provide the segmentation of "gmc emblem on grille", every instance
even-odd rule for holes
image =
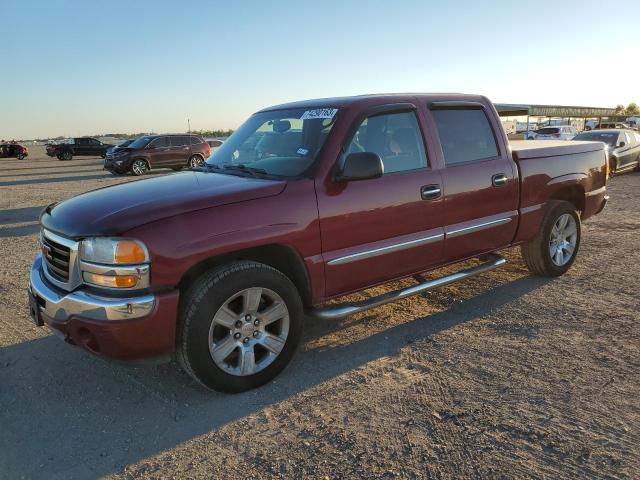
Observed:
[[[52,248],[47,245],[43,245],[42,248],[43,255],[44,255],[46,259],[51,260],[53,259],[52,254]]]

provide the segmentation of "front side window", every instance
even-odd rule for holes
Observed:
[[[150,142],[149,147],[151,148],[155,148],[164,147],[168,146],[168,137],[159,137]]]
[[[256,113],[252,116],[219,147],[212,154],[206,162],[210,167],[222,169],[239,174],[263,174],[281,177],[295,177],[301,175],[312,166],[335,122],[338,108],[318,108],[302,109],[276,110]]]
[[[444,109],[431,111],[435,121],[446,165],[454,165],[468,162],[485,160],[498,157],[498,150],[494,134],[484,110],[480,109]],[[543,133],[539,129],[538,133]]]
[[[385,174],[413,170],[426,167],[427,161],[423,140],[415,114],[411,112],[402,112],[377,115],[366,118],[359,126],[353,138],[347,148],[345,154],[360,152],[370,152],[378,154],[383,161]]]

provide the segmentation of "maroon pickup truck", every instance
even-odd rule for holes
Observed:
[[[485,97],[470,95],[376,95],[304,101],[268,108],[253,115],[198,169],[96,190],[47,207],[41,215],[41,251],[32,267],[29,292],[32,317],[39,326],[45,323],[69,343],[106,357],[133,361],[176,354],[186,371],[206,387],[234,393],[256,387],[275,377],[288,364],[300,340],[306,314],[320,318],[338,318],[499,267],[506,261],[495,252],[519,244],[527,267],[536,275],[557,276],[567,271],[575,260],[581,240],[581,222],[604,209],[608,174],[604,144],[597,142],[523,142],[509,145],[494,107]],[[417,284],[358,303],[324,305],[329,299],[412,275]],[[480,263],[428,282],[418,273],[478,257]]]

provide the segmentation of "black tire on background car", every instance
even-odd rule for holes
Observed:
[[[26,157],[21,153],[17,155],[17,159],[20,160],[22,160]]]
[[[60,154],[56,157],[60,160],[68,161],[72,160],[73,156],[72,152],[68,150],[65,150]]]
[[[190,168],[196,168],[201,166],[204,162],[205,161],[203,157],[199,155],[192,155],[189,159],[188,163]]]
[[[131,167],[131,173],[136,176],[140,176],[145,174],[149,169],[149,165],[146,160],[142,159],[137,159],[132,162]]]
[[[581,222],[580,217],[573,204],[565,201],[551,200],[547,206],[547,210],[543,219],[541,229],[531,241],[521,246],[521,254],[529,270],[536,275],[553,277],[562,275],[571,267],[578,253],[581,237]]]
[[[179,313],[177,357],[185,371],[206,387],[223,392],[236,393],[255,388],[273,379],[284,369],[294,355],[302,334],[303,307],[298,291],[289,278],[279,271],[267,265],[251,261],[238,261],[214,269],[204,274],[195,281],[181,298]]]

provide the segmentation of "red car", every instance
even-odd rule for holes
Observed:
[[[24,159],[29,155],[28,148],[13,142],[8,143],[0,143],[0,158],[16,158],[20,160]]]
[[[187,372],[206,387],[234,393],[256,387],[275,377],[289,362],[301,337],[306,312],[320,318],[338,318],[500,267],[506,262],[496,251],[519,245],[528,268],[536,275],[559,276],[571,268],[580,247],[582,221],[600,212],[606,203],[607,161],[602,142],[521,142],[510,145],[491,101],[479,95],[408,95],[377,95],[304,101],[269,108],[252,115],[201,167],[187,172],[104,188],[46,207],[41,216],[41,251],[32,266],[29,294],[32,315],[37,324],[47,324],[69,343],[106,357],[133,360],[176,355]],[[324,305],[329,299],[413,275],[417,284],[357,303]],[[482,263],[432,280],[424,280],[419,273],[478,257]]]

